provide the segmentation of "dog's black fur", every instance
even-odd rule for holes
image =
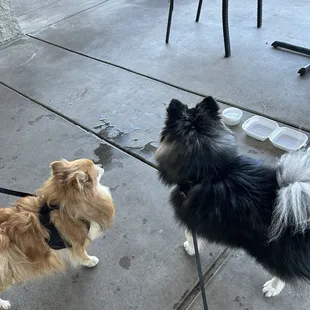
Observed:
[[[250,158],[238,155],[234,135],[222,124],[219,114],[219,108],[216,101],[211,97],[207,97],[192,110],[174,98],[167,109],[167,118],[161,134],[161,144],[156,155],[161,180],[168,185],[178,185],[171,192],[171,201],[177,220],[189,230],[195,229],[199,237],[235,248],[242,248],[259,262],[266,269],[273,275],[285,281],[293,282],[298,279],[310,280],[310,234],[308,229],[302,234],[293,234],[290,227],[285,228],[281,236],[275,240],[269,240],[269,231],[279,188],[275,167],[269,167]],[[190,184],[185,193],[182,189],[186,184]]]

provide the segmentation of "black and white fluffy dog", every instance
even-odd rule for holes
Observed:
[[[167,118],[161,134],[161,142],[156,155],[161,180],[169,186],[174,185],[170,198],[177,220],[186,227],[186,239],[184,246],[189,255],[194,255],[192,236],[190,232],[194,228],[200,238],[235,248],[242,248],[275,277],[264,284],[263,293],[268,297],[279,294],[287,282],[294,282],[298,280],[310,280],[310,154],[305,151],[300,151],[283,155],[274,167],[269,167],[250,158],[238,154],[234,135],[222,123],[217,102],[211,97],[207,97],[194,108],[189,108],[176,99],[172,100],[167,110]]]

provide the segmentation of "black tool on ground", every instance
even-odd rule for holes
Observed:
[[[279,41],[274,41],[271,45],[275,48],[281,48],[289,50],[295,52],[305,55],[310,56],[310,49],[295,45]],[[298,74],[299,72],[300,76],[304,76],[305,74],[310,72],[310,62],[309,64],[299,69]]]
[[[229,32],[228,8],[228,0],[222,0],[222,17],[223,31],[224,43],[225,53],[225,57],[230,57],[231,55],[230,39]],[[170,2],[168,18],[166,34],[166,39],[165,41],[167,45],[169,41],[171,27],[172,15],[174,8],[174,0],[170,0],[169,2]],[[257,3],[257,28],[261,28],[262,24],[262,16],[263,0],[258,0]],[[203,0],[199,0],[198,5],[195,22],[199,22],[200,16]]]
[[[35,196],[36,195],[24,192],[12,190],[6,188],[0,187],[0,193],[2,193],[8,195],[19,197]]]
[[[195,231],[193,230],[192,229],[192,234],[195,252],[196,263],[199,277],[200,288],[201,292],[204,309],[204,310],[208,310],[208,308],[206,294],[204,286],[204,282],[200,259],[198,246],[197,239],[197,235]]]

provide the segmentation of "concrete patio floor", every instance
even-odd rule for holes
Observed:
[[[16,41],[0,46],[0,158],[1,186],[32,193],[49,175],[49,163],[60,158],[72,159],[86,157],[103,164],[106,171],[102,181],[111,188],[117,207],[115,223],[112,229],[90,249],[102,261],[94,270],[70,269],[68,274],[40,280],[15,287],[3,294],[3,298],[10,298],[13,309],[77,309],[139,309],[143,310],[190,309],[202,309],[195,260],[187,256],[183,249],[183,232],[174,221],[168,202],[169,191],[159,183],[154,166],[154,154],[158,145],[159,132],[163,124],[166,106],[173,97],[192,105],[202,99],[201,95],[213,95],[221,101],[221,109],[233,104],[244,109],[243,121],[256,113],[276,119],[280,122],[309,130],[310,77],[300,78],[296,73],[299,68],[309,62],[309,58],[273,50],[269,45],[276,39],[310,47],[310,41],[304,26],[310,22],[307,12],[310,1],[276,0],[265,4],[262,30],[255,29],[255,1],[247,6],[240,0],[232,1],[230,10],[232,58],[224,59],[220,19],[220,5],[217,0],[204,3],[201,24],[193,23],[197,2],[177,1],[172,28],[170,45],[166,46],[164,40],[168,6],[167,1],[135,0],[110,0],[64,1],[14,0],[15,8],[25,35]],[[271,277],[242,252],[231,252],[209,243],[201,254],[210,310],[225,310],[310,309],[310,287],[286,288],[283,294],[273,299],[267,299],[261,295],[261,285]],[[246,136],[239,125],[232,128],[238,139],[241,151],[270,163],[283,153],[266,141],[262,143]],[[12,202],[15,198],[0,194],[0,206]]]

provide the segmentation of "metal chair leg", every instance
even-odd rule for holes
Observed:
[[[223,31],[224,41],[225,53],[225,57],[230,57],[231,55],[230,41],[229,32],[228,12],[228,0],[223,0],[222,3],[222,15]]]
[[[257,5],[257,28],[261,28],[262,26],[262,14],[263,4],[263,0],[258,0]]]
[[[172,15],[174,7],[174,0],[170,0],[170,4],[168,18],[166,34],[166,39],[165,41],[167,45],[169,42],[170,33],[171,25]]]
[[[202,6],[203,0],[199,0],[199,2],[196,16],[196,20],[194,21],[199,22],[200,15]]]

